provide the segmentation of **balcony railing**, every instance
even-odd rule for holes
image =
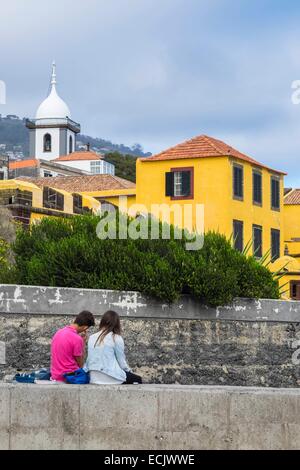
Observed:
[[[26,120],[26,124],[27,128],[32,129],[34,129],[38,127],[67,127],[74,131],[75,132],[79,133],[81,129],[81,128],[80,124],[68,118],[50,118],[46,119],[28,119]]]

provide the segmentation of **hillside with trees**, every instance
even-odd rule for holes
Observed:
[[[133,182],[136,182],[136,161],[138,157],[130,155],[123,155],[118,152],[106,153],[105,160],[115,165],[115,172],[116,176],[121,177]]]
[[[21,119],[17,116],[12,115],[4,117],[0,115],[0,154],[4,154],[7,152],[12,152],[18,156],[22,154],[25,158],[30,156],[29,153],[29,133],[26,127],[26,118]],[[106,153],[117,152],[123,155],[129,155],[139,157],[146,157],[151,155],[151,153],[144,152],[142,146],[139,144],[135,144],[131,147],[120,144],[115,144],[108,140],[101,138],[96,138],[89,136],[79,134],[77,138],[77,149],[83,149],[89,142],[91,150],[102,153]]]

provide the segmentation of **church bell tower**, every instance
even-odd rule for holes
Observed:
[[[57,82],[56,77],[56,65],[54,61],[52,65],[51,89],[47,98],[42,102],[37,111],[36,118],[27,120],[26,125],[30,133],[30,157],[46,160],[50,161],[73,152],[76,150],[76,137],[80,130],[80,124],[71,120],[71,114],[68,106],[59,96],[56,89]]]

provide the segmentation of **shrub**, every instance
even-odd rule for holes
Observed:
[[[23,284],[101,289],[134,290],[170,303],[178,298],[183,293],[187,293],[210,305],[223,305],[232,301],[234,297],[260,297],[279,298],[278,282],[274,280],[271,273],[253,258],[249,258],[233,249],[230,242],[222,235],[212,232],[205,234],[204,247],[198,251],[186,251],[184,238],[180,240],[174,238],[174,230],[171,226],[171,240],[165,240],[160,237],[158,240],[144,239],[131,240],[110,239],[102,240],[96,236],[96,227],[101,218],[87,215],[68,219],[43,219],[39,225],[32,226],[30,231],[19,230],[13,248],[15,256],[15,278],[17,283]],[[160,236],[162,232],[162,223],[159,227]]]
[[[14,241],[16,236],[16,231],[17,225],[13,221],[10,211],[5,208],[0,207],[0,282],[7,282],[9,283],[14,282],[14,266],[13,268],[14,259],[13,254],[11,249],[11,245]]]

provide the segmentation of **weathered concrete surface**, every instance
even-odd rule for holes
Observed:
[[[258,449],[291,450],[300,448],[300,389],[275,389],[228,387],[180,386],[173,385],[115,386],[22,385],[2,384],[0,386],[0,448],[20,450],[27,449],[83,449],[128,450],[133,449],[166,450],[243,449]]]
[[[6,346],[5,342],[1,342],[0,340],[0,365],[5,365],[6,363]]]
[[[179,302],[170,305],[148,298],[137,292],[122,292],[116,291],[62,288],[0,285],[0,313],[22,314],[27,313],[33,315],[37,314],[50,315],[73,315],[83,310],[88,309],[96,314],[102,314],[109,309],[117,310],[121,316],[127,316],[135,318],[158,318],[181,319],[248,321],[259,322],[271,321],[280,322],[300,322],[300,302],[295,301],[238,299],[230,306],[210,308],[201,304],[188,296],[182,297]]]
[[[10,433],[10,398],[11,396],[9,387],[0,385],[0,450],[5,450],[9,448],[10,444],[10,439],[9,441],[10,436],[9,431]]]
[[[79,420],[79,394],[77,389],[72,387],[66,388],[62,391],[56,386],[51,385],[41,386],[19,386],[11,387],[10,392],[10,421],[9,425],[10,441],[10,449],[37,449],[41,448],[54,449],[68,449],[75,450],[79,448],[79,431],[80,427]]]

